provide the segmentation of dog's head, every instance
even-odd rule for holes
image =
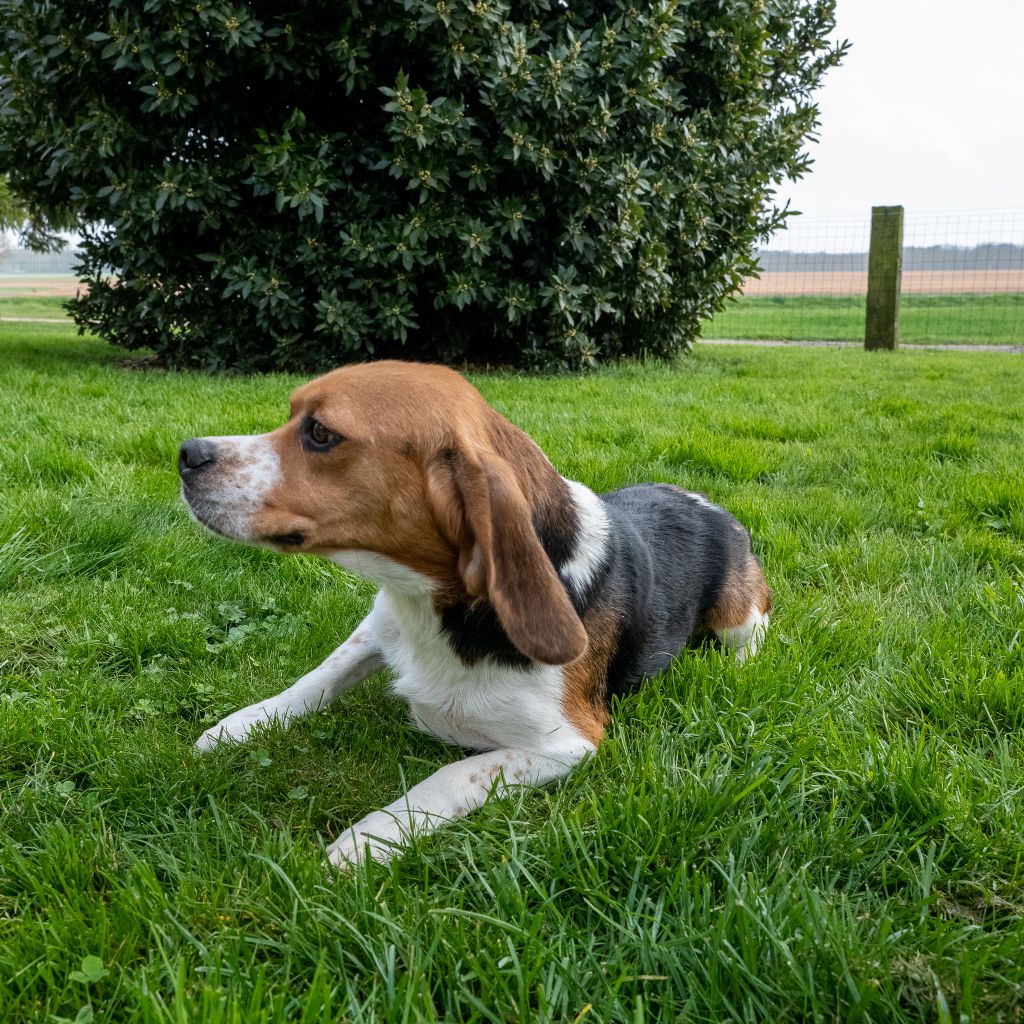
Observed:
[[[221,536],[289,552],[309,552],[329,557],[385,586],[432,591],[446,598],[465,596],[490,600],[511,641],[527,656],[549,664],[565,664],[583,653],[587,635],[539,538],[534,523],[571,520],[574,514],[567,486],[531,439],[494,411],[468,382],[447,368],[413,363],[380,362],[342,368],[302,386],[292,395],[290,419],[267,434],[190,439],[181,446],[178,460],[184,498],[197,521]]]

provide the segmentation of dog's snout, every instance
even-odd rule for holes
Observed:
[[[193,438],[184,442],[179,451],[178,464],[179,474],[183,479],[187,479],[216,462],[216,454],[214,446],[206,440]]]

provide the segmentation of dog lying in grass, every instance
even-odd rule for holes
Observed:
[[[771,597],[746,530],[727,512],[700,495],[666,484],[641,484],[598,496],[582,484],[564,479],[527,435],[492,409],[463,377],[441,366],[385,361],[336,369],[292,394],[290,419],[269,434],[188,439],[178,453],[182,494],[196,520],[217,535],[281,551],[319,554],[374,582],[380,589],[371,611],[349,638],[322,663],[281,693],[231,714],[198,738],[199,750],[246,739],[255,725],[289,719],[322,708],[372,673],[388,667],[417,727],[446,742],[479,752],[436,771],[392,803],[357,822],[328,847],[329,861],[342,867],[366,856],[385,861],[410,840],[480,806],[491,795],[516,785],[539,786],[566,775],[602,743],[612,696],[630,692],[665,667],[693,640],[712,636],[742,659],[756,651],[768,622]]]

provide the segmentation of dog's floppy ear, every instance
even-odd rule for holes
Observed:
[[[447,450],[428,467],[428,494],[441,529],[459,549],[458,570],[468,594],[489,599],[509,639],[528,658],[551,665],[567,664],[583,654],[587,644],[586,632],[534,528],[531,509],[507,461],[492,453]]]

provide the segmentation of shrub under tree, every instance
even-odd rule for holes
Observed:
[[[166,366],[312,371],[372,355],[570,368],[624,356],[679,353],[752,268],[752,250],[785,216],[771,203],[776,184],[807,169],[803,144],[817,121],[811,92],[842,53],[825,38],[833,26],[834,0],[672,0],[656,3],[273,0],[143,0],[8,2],[2,8],[0,169],[36,210],[74,208],[85,235],[81,271],[91,290],[72,305],[76,322],[129,349],[151,347]]]

